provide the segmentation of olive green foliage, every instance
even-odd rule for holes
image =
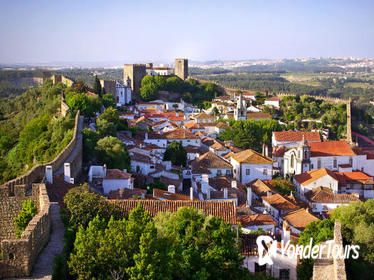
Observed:
[[[97,118],[96,122],[98,131],[101,137],[106,136],[116,136],[117,128],[118,130],[118,126],[120,123],[118,110],[111,107],[109,107]]]
[[[17,238],[20,238],[23,232],[26,228],[29,223],[32,219],[37,213],[37,207],[31,198],[30,199],[22,201],[22,208],[19,214],[18,215],[15,219],[15,231]]]
[[[184,81],[178,77],[170,77],[166,79],[161,76],[145,76],[142,81],[140,91],[140,96],[143,100],[147,101],[157,99],[159,91],[164,90],[171,92],[176,92],[181,94],[184,101],[198,105],[199,104],[201,108],[204,101],[210,101],[221,94],[216,84],[209,82],[201,84],[195,79],[188,79]]]
[[[334,223],[332,220],[326,219],[321,221],[309,223],[303,232],[301,232],[298,244],[303,245],[309,245],[311,238],[313,239],[312,246],[316,245],[322,242],[333,239]],[[297,271],[298,279],[303,280],[307,280],[311,279],[313,272],[314,259],[301,259],[300,263],[297,267]]]
[[[102,97],[102,103],[105,108],[113,107],[113,109],[116,105],[116,103],[114,97],[110,94],[103,94]]]
[[[30,89],[21,96],[0,103],[0,111],[4,119],[0,123],[0,183],[10,180],[24,173],[38,163],[45,163],[51,161],[70,141],[73,134],[74,120],[73,116],[69,114],[65,117],[57,117],[56,113],[60,105],[61,94],[66,90],[65,86],[61,84],[54,86],[48,80],[42,88]]]
[[[77,112],[79,110],[82,115],[86,117],[91,117],[95,116],[95,113],[100,111],[102,103],[102,102],[99,96],[90,96],[85,93],[78,93],[74,91],[68,91],[65,96],[65,100],[69,107],[73,112]]]
[[[101,96],[102,92],[102,87],[99,80],[97,76],[95,74],[94,83],[93,89],[94,93],[95,93],[100,96]]]
[[[290,195],[292,191],[292,194],[295,194],[296,190],[296,188],[293,184],[293,183],[285,179],[275,178],[277,179],[272,179],[270,183],[281,195],[286,196]]]
[[[322,126],[331,130],[331,139],[339,139],[345,136],[346,130],[346,104],[341,104],[329,103],[309,96],[303,95],[305,96],[289,97],[282,98],[281,103],[281,107],[279,111],[280,119],[286,122],[293,123],[295,128],[301,129],[303,124],[301,120],[309,120],[313,119],[322,121]],[[304,123],[305,128],[313,128],[313,127],[309,127]],[[313,124],[309,125],[313,126]]]
[[[121,213],[111,204],[107,202],[105,198],[96,193],[88,191],[87,185],[84,185],[70,189],[64,198],[64,203],[66,204],[67,214],[68,219],[70,227],[77,231],[81,227],[86,228],[91,220],[93,220],[97,216],[102,219],[109,221],[110,217],[113,216],[117,218],[121,217]]]
[[[166,149],[164,155],[164,160],[169,161],[169,160],[175,165],[185,166],[186,165],[187,157],[187,153],[183,146],[180,142],[173,141]]]
[[[154,178],[154,180],[151,184],[147,185],[139,186],[141,188],[146,189],[148,194],[153,194],[153,189],[169,190],[168,189],[168,187],[158,178]]]
[[[99,134],[91,129],[87,128],[84,128],[82,132],[83,138],[83,159],[86,161],[92,158],[95,154],[95,149],[97,142],[100,138]]]
[[[369,199],[363,203],[361,202],[353,202],[346,206],[342,206],[334,210],[331,215],[331,219],[337,219],[342,225],[342,233],[343,237],[348,243],[356,245],[360,245],[360,258],[368,262],[374,263],[374,199]]]
[[[126,148],[125,144],[119,139],[111,136],[108,136],[98,140],[97,144],[95,148],[95,153],[98,159],[101,164],[106,164],[108,168],[117,168],[122,170],[124,169],[131,170],[130,165],[131,160]]]
[[[283,126],[279,124],[276,120],[239,120],[237,121],[233,120],[229,120],[231,127],[224,130],[218,137],[222,140],[232,140],[235,145],[240,148],[245,149],[252,149],[258,152],[262,152],[262,143],[271,144],[272,131],[279,131],[283,129]]]
[[[97,216],[89,224],[86,228],[80,227],[77,233],[73,252],[68,263],[70,271],[78,279],[112,279],[117,276],[122,279],[232,279],[251,279],[243,276],[248,276],[242,268],[242,259],[236,241],[236,233],[232,230],[230,225],[215,217],[207,217],[193,208],[181,208],[175,213],[159,213],[153,222],[147,210],[146,212],[140,203],[136,209],[132,210],[127,219],[117,219],[113,218],[108,221]]]
[[[225,223],[221,218],[215,217],[208,217],[193,208],[180,208],[176,213],[159,213],[155,218],[155,225],[157,229],[159,237],[166,242],[166,247],[168,250],[169,262],[168,264],[172,271],[172,279],[237,279],[241,272],[242,260],[236,241],[236,232],[232,230],[230,224]]]

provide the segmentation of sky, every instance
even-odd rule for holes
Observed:
[[[55,0],[0,0],[0,63],[32,63],[121,61],[129,63],[149,61],[171,61],[178,56],[197,61],[220,60],[272,59],[312,57],[359,57],[374,58],[374,0],[337,1],[333,0],[296,0],[292,1],[280,0],[190,0],[186,1],[170,0],[124,0],[120,1],[78,0],[59,1]]]

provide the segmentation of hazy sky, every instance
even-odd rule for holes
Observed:
[[[107,1],[85,0],[60,1],[56,0],[0,0],[0,62],[18,62],[22,63],[68,61],[96,62],[103,61],[125,61],[132,62],[150,60],[156,61],[165,60],[171,61],[176,57],[186,57],[194,60],[276,58],[347,56],[374,58],[374,1],[318,0],[296,0],[292,1],[274,0],[225,0],[202,0],[198,1],[158,0]]]

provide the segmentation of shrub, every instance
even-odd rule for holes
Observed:
[[[33,199],[30,199],[22,201],[22,208],[18,216],[16,217],[15,222],[16,234],[17,238],[20,238],[23,232],[29,223],[36,214],[37,212],[37,208],[35,204],[32,200]]]

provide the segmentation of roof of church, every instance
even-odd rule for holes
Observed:
[[[341,141],[318,142],[312,142],[307,144],[310,146],[311,157],[337,156],[356,155],[349,145],[346,141],[343,140]]]

